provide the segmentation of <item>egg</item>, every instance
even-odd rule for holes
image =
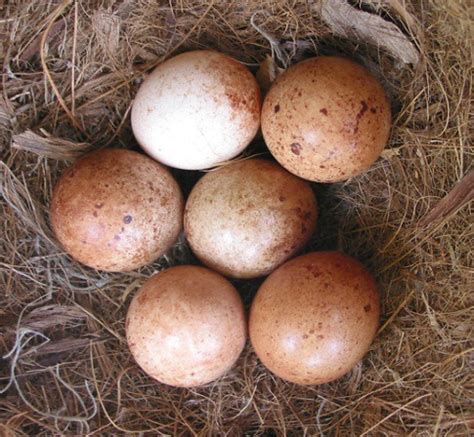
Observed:
[[[217,273],[199,266],[184,265],[170,268],[153,276],[143,285],[130,304],[126,320],[126,334],[129,347],[136,361],[147,374],[159,381],[172,386],[189,387],[205,384],[214,380],[225,374],[236,362],[244,346],[246,339],[246,323],[242,301],[236,290],[230,282]]]
[[[182,228],[184,202],[179,186],[166,168],[148,157],[133,151],[116,149],[105,149],[89,154],[80,159],[61,176],[54,188],[50,209],[50,217],[53,230],[61,245],[76,260],[92,268],[108,271],[129,271],[150,263],[163,254],[176,240]]]
[[[185,207],[184,222],[185,234],[194,253],[206,265],[228,276],[236,278],[252,278],[267,274],[296,253],[307,243],[315,229],[317,216],[317,207],[315,195],[308,183],[294,176],[275,163],[259,159],[249,159],[227,165],[202,177],[192,190]]]
[[[260,90],[255,78],[246,67],[230,57],[218,52],[207,50],[199,50],[181,54],[172,58],[161,64],[148,76],[139,89],[132,107],[131,119],[134,135],[141,146],[150,156],[167,165],[181,169],[193,170],[206,169],[233,158],[245,149],[259,129],[261,104]]]
[[[268,369],[278,376],[291,382],[305,385],[326,383],[341,377],[353,368],[367,352],[376,334],[379,324],[379,294],[373,278],[359,262],[341,252],[313,252],[294,259],[284,264],[271,274],[260,287],[251,306],[249,325],[250,339],[257,356]]]
[[[281,165],[294,174],[308,180],[320,182],[335,182],[344,180],[360,174],[367,170],[380,155],[389,138],[391,123],[391,114],[390,105],[383,88],[376,78],[364,67],[346,58],[326,56],[306,60],[291,67],[277,79],[266,96],[262,110],[262,130],[265,141],[272,154]]]

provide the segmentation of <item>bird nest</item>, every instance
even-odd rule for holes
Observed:
[[[469,27],[472,12],[467,1],[336,0],[314,1],[195,1],[158,2],[150,0],[33,2],[21,0],[0,5],[2,88],[0,99],[0,203],[2,222],[0,238],[0,391],[0,427],[5,435],[123,434],[214,435],[468,435],[474,427],[469,361],[472,356],[472,247],[473,149],[468,130],[472,77]],[[172,265],[196,262],[183,238],[157,262],[131,273],[107,273],[86,268],[66,255],[52,234],[47,212],[53,185],[64,168],[86,151],[107,146],[138,149],[131,132],[129,114],[133,97],[144,76],[163,60],[185,50],[212,48],[231,55],[251,68],[265,89],[281,70],[305,58],[323,54],[344,54],[365,65],[381,80],[390,96],[394,118],[390,142],[380,159],[366,173],[343,183],[315,186],[321,211],[318,230],[305,250],[339,249],[361,260],[375,275],[382,293],[382,326],[367,356],[344,378],[319,386],[300,386],[285,382],[266,371],[248,344],[236,365],[221,379],[200,388],[180,389],[159,384],[142,372],[132,359],[124,337],[124,319],[131,297],[150,274]],[[234,282],[248,306],[261,280]],[[186,194],[202,173],[173,171]],[[259,137],[245,153],[267,153]]]

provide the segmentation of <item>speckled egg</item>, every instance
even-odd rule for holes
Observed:
[[[246,338],[246,323],[243,306],[239,295],[231,283],[215,272],[202,267],[186,265],[170,268],[151,277],[142,287],[132,301],[128,311],[126,322],[126,334],[129,347],[136,361],[147,374],[159,381],[172,386],[189,387],[205,384],[223,375],[234,365],[244,346]]]
[[[199,50],[181,54],[172,58],[161,64],[148,76],[139,89],[132,107],[131,119],[134,135],[141,146],[150,156],[167,165],[181,169],[196,170],[209,168],[234,157],[243,151],[257,133],[260,123],[261,100],[259,88],[255,78],[246,67],[230,57],[218,52],[206,50]]]
[[[391,114],[390,105],[383,88],[377,79],[364,67],[346,58],[328,56],[308,59],[291,67],[277,79],[266,96],[262,110],[262,130],[266,144],[275,158],[289,171],[307,180],[322,182],[333,182],[345,180],[366,171],[380,155],[389,138],[391,123]]]
[[[259,159],[249,159],[225,166],[216,171],[207,173],[196,185],[189,196],[185,209],[184,221],[185,233],[193,251],[204,264],[228,276],[236,278],[251,278],[267,274],[293,255],[307,243],[315,229],[317,216],[317,206],[315,196],[309,184],[289,173],[276,163]]]
[[[78,261],[90,267],[108,271],[130,271],[153,261],[165,252],[176,240],[181,230],[184,202],[179,186],[165,167],[148,157],[133,151],[116,149],[104,149],[89,154],[79,160],[60,177],[54,189],[50,209],[50,219],[56,237],[67,252]]]
[[[298,384],[321,384],[337,379],[352,369],[367,352],[376,334],[379,324],[379,295],[373,278],[359,262],[339,252],[313,252],[294,259],[284,264],[271,274],[261,286],[251,306],[249,326],[250,339],[256,353],[264,365],[279,377]]]

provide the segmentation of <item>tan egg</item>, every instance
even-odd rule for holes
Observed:
[[[391,113],[389,101],[380,83],[362,66],[348,59],[328,56],[308,59],[290,68],[276,80],[265,99],[262,110],[262,130],[266,144],[275,158],[289,171],[307,180],[322,182],[333,182],[345,180],[366,171],[380,155],[388,140],[391,124]]]
[[[105,149],[87,155],[79,160],[60,177],[54,189],[50,209],[50,215],[52,226],[57,238],[66,251],[79,262],[96,269],[110,271],[128,271],[150,263],[163,254],[176,240],[181,230],[184,203],[180,188],[167,169],[153,160],[141,154],[129,150]]]
[[[185,207],[184,224],[186,236],[194,253],[206,265],[228,276],[238,278],[252,278],[267,274],[293,255],[307,243],[315,229],[317,216],[317,206],[315,196],[309,184],[289,173],[274,162],[257,159],[250,159],[228,165],[216,171],[208,173],[196,184],[189,197]]]
[[[172,386],[190,387],[208,383],[223,375],[234,365],[244,346],[246,338],[246,323],[242,301],[232,284],[217,273],[202,267],[186,265],[170,268],[151,277],[142,287],[132,301],[128,311],[126,322],[126,332],[128,344],[136,361],[147,374],[159,381]]]
[[[159,65],[142,84],[134,101],[131,117],[132,128],[137,141],[150,156],[167,165],[181,169],[194,170],[210,168],[239,154],[250,142],[257,132],[260,124],[261,98],[259,88],[255,78],[246,67],[228,56],[214,51],[201,50],[184,53],[174,57]]]
[[[359,262],[339,252],[313,252],[287,262],[270,275],[261,286],[251,306],[249,328],[251,342],[257,355],[265,366],[279,377],[298,384],[322,384],[339,378],[353,368],[367,352],[376,334],[379,324],[379,295],[373,278]]]

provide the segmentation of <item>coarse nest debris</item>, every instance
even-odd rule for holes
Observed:
[[[16,0],[1,3],[0,26],[2,81],[0,100],[0,206],[1,210],[0,259],[0,431],[6,435],[132,435],[310,435],[463,436],[474,432],[472,366],[473,348],[472,247],[473,147],[468,128],[472,85],[472,6],[465,0],[355,1],[344,5],[375,18],[396,27],[419,59],[411,62],[383,47],[388,31],[366,37],[362,25],[358,34],[339,32],[324,8],[344,1],[214,1],[92,0],[39,1]],[[280,68],[314,55],[339,53],[361,61],[383,81],[392,101],[394,124],[388,149],[368,172],[344,183],[315,186],[320,206],[319,229],[306,250],[339,249],[358,258],[375,274],[383,296],[381,329],[367,356],[350,373],[333,383],[305,387],[284,382],[264,369],[248,344],[236,366],[225,377],[198,389],[178,389],[159,384],[144,374],[134,362],[124,340],[124,319],[130,299],[146,278],[171,264],[196,263],[183,237],[167,254],[153,264],[131,273],[106,273],[89,269],[72,260],[56,242],[49,223],[48,207],[54,182],[66,165],[88,150],[108,146],[138,149],[131,132],[129,114],[132,99],[145,74],[167,57],[189,49],[213,48],[233,56],[255,71],[270,54]],[[261,281],[234,281],[248,306]],[[174,171],[186,194],[203,173]],[[257,138],[247,153],[266,153],[261,138]]]

